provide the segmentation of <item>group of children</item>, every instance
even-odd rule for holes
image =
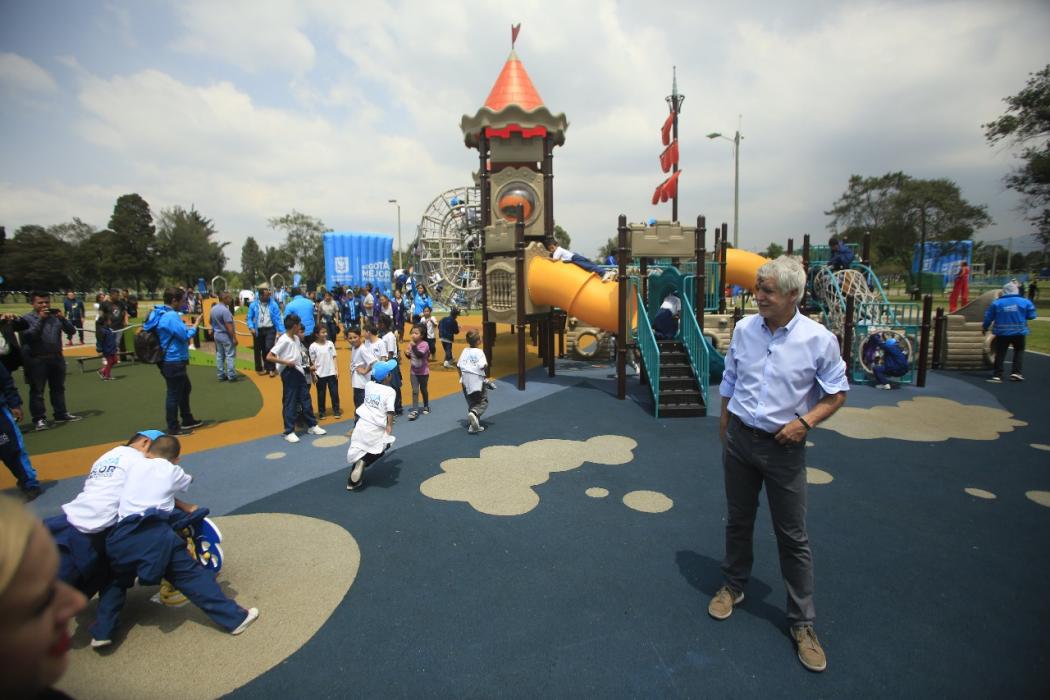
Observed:
[[[92,649],[111,646],[128,589],[138,580],[142,585],[156,585],[165,582],[203,610],[217,625],[237,636],[260,616],[257,608],[244,609],[224,594],[215,578],[215,572],[190,555],[182,531],[189,524],[201,521],[208,511],[177,499],[175,494],[185,491],[193,479],[178,466],[181,447],[177,438],[153,429],[134,434],[125,444],[109,450],[95,462],[78,496],[62,507],[62,514],[44,521],[57,543],[60,555],[59,578],[88,597],[99,596],[95,622],[90,627]]]

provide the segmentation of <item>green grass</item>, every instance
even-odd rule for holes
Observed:
[[[166,429],[165,410],[166,384],[155,366],[140,364],[118,365],[113,372],[114,381],[102,382],[93,368],[82,374],[72,357],[67,361],[66,400],[69,412],[85,417],[83,421],[57,425],[46,431],[36,432],[29,426],[28,389],[24,382],[22,372],[16,373],[16,384],[23,401],[24,420],[23,429],[26,445],[30,454],[42,453],[124,440],[136,431],[149,428]],[[245,378],[232,384],[217,381],[213,364],[209,367],[192,365],[187,368],[192,382],[191,405],[195,416],[208,425],[253,416],[262,408],[262,396],[253,383]],[[50,403],[45,392],[45,401],[49,420],[52,416]],[[97,361],[88,366],[97,369]]]

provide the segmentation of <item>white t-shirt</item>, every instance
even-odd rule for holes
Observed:
[[[462,373],[460,379],[465,391],[469,394],[475,393],[482,389],[486,375],[487,361],[484,352],[481,348],[473,348],[469,347],[463,350],[457,364]]]
[[[83,489],[74,500],[62,506],[69,523],[83,533],[94,533],[103,531],[117,522],[120,499],[125,484],[128,467],[136,460],[143,457],[142,453],[132,447],[118,446],[104,453],[93,465],[85,481]]]
[[[678,315],[680,314],[682,302],[678,297],[672,294],[670,294],[664,298],[661,304],[661,309],[669,309],[673,315]]]
[[[180,467],[162,458],[150,458],[142,456],[131,464],[128,470],[118,509],[119,519],[142,513],[153,507],[161,511],[172,511],[175,506],[175,493],[186,491],[193,478],[184,472]]]
[[[436,337],[436,330],[439,322],[432,316],[424,319],[426,331],[426,336],[429,341]]]
[[[399,360],[399,350],[396,336],[393,331],[390,331],[382,337],[382,342],[384,343],[385,353],[389,359]]]
[[[351,370],[352,376],[352,388],[365,388],[370,379],[370,374],[362,374],[357,371],[357,367],[366,366],[370,367],[377,361],[372,347],[367,341],[362,341],[360,345],[352,350]]]
[[[312,343],[309,348],[309,352],[312,364],[318,377],[328,377],[337,374],[337,366],[336,362],[337,352],[336,348],[333,342],[329,340],[322,344],[316,342]]]
[[[272,348],[271,353],[282,360],[293,360],[295,363],[295,368],[305,375],[305,369],[302,362],[302,343],[298,336],[291,337],[286,333],[282,333]],[[282,372],[289,367],[278,362],[277,367],[278,372]]]
[[[558,245],[555,250],[552,254],[552,259],[558,261],[558,260],[571,262],[573,254],[572,252]]]
[[[365,386],[365,399],[357,410],[358,417],[362,420],[385,429],[387,422],[387,414],[395,411],[395,391],[392,387],[369,380]]]

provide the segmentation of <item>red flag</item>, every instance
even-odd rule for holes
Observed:
[[[517,38],[520,31],[521,24],[512,25],[512,51]]]
[[[674,121],[674,115],[672,112],[667,118],[661,128],[662,143],[666,146],[670,144],[671,140],[671,133]]]
[[[652,198],[652,204],[656,205],[659,203],[664,183],[657,186]]]
[[[669,172],[673,166],[678,164],[679,160],[678,143],[675,139],[661,154],[659,158],[663,172]]]
[[[667,201],[667,199],[676,198],[677,196],[677,189],[679,177],[683,171],[679,170],[672,175],[663,185],[663,190],[662,201]]]

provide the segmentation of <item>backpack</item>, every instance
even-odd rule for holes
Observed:
[[[135,354],[137,361],[148,364],[159,364],[163,362],[166,355],[167,346],[162,347],[158,330],[154,327],[148,331],[142,330],[135,335],[134,344]],[[168,345],[170,346],[173,336]]]

